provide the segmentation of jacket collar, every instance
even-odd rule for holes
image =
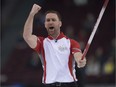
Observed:
[[[67,37],[62,33],[64,32],[60,32],[59,36],[55,39],[57,40],[60,39],[64,37]],[[54,38],[53,37],[49,35],[48,37],[50,40],[54,40]]]

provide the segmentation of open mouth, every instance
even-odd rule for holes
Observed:
[[[54,27],[49,27],[48,32],[49,34],[53,34],[54,32]]]
[[[51,30],[55,28],[53,27],[49,27],[50,30],[51,28]]]

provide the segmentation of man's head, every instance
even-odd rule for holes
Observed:
[[[45,27],[47,30],[49,35],[53,36],[54,37],[58,36],[60,32],[60,28],[62,25],[61,18],[60,14],[56,11],[50,10],[51,11],[47,11],[45,14]]]

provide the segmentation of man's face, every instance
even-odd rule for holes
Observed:
[[[45,27],[47,30],[49,35],[55,35],[59,33],[60,32],[61,22],[58,17],[57,14],[53,13],[49,13],[46,15],[45,22]]]

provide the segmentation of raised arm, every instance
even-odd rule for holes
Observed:
[[[34,4],[27,19],[24,26],[23,37],[24,39],[31,48],[35,48],[37,44],[37,36],[36,36],[32,34],[33,30],[32,27],[33,29],[33,22],[35,14],[39,11],[40,11],[41,7],[39,5],[35,4]]]

